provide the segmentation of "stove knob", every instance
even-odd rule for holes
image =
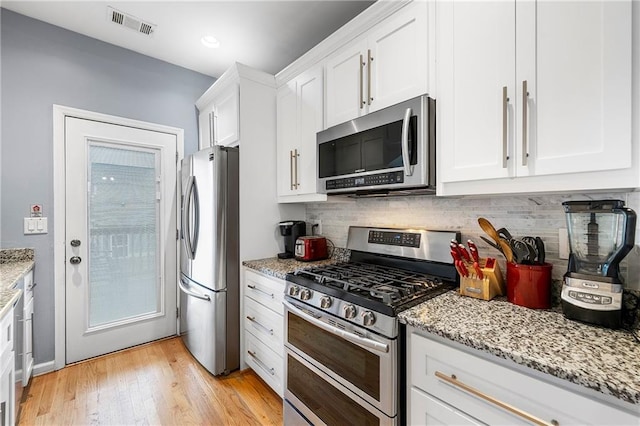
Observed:
[[[371,311],[367,311],[362,314],[363,322],[363,324],[366,326],[370,326],[374,324],[376,320],[375,316]]]
[[[294,285],[289,288],[288,293],[291,296],[297,296],[299,292],[299,287]]]
[[[344,314],[344,318],[348,319],[352,319],[355,318],[357,312],[355,307],[351,304],[347,305],[346,304],[343,308]]]
[[[329,308],[332,304],[332,299],[328,296],[323,296],[320,300],[320,307],[324,309],[325,309]]]
[[[310,299],[312,295],[312,292],[308,289],[302,289],[300,292],[299,296],[300,300],[301,300],[305,301]]]

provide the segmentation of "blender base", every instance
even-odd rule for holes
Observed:
[[[600,326],[612,329],[616,329],[620,328],[622,318],[621,309],[605,311],[599,311],[591,309],[586,309],[575,305],[563,299],[562,301],[562,307],[563,313],[566,318],[586,323]]]

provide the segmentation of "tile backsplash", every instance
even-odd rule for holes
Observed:
[[[349,225],[409,228],[421,228],[439,230],[455,230],[461,232],[462,242],[471,239],[478,245],[481,256],[491,256],[502,260],[502,271],[506,270],[501,254],[481,240],[479,236],[486,236],[478,224],[477,217],[486,217],[497,229],[504,227],[510,231],[514,237],[530,236],[540,236],[546,244],[546,261],[553,264],[553,278],[560,280],[566,271],[567,261],[559,258],[559,228],[566,228],[565,214],[561,205],[562,201],[593,199],[622,199],[626,205],[640,214],[640,192],[610,192],[606,193],[524,195],[450,197],[420,196],[352,199],[343,197],[331,198],[327,203],[312,203],[307,205],[306,220],[321,220],[323,235],[330,239],[337,247],[345,247]],[[637,243],[622,264],[623,275],[627,288],[640,290],[640,247]],[[636,242],[640,237],[640,226],[636,225]]]

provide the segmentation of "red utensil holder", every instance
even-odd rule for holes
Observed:
[[[509,302],[522,306],[534,309],[546,309],[551,307],[551,279],[552,265],[548,263],[537,265],[529,265],[507,262],[507,298]]]

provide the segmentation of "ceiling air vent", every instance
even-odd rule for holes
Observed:
[[[145,22],[134,16],[117,10],[108,5],[107,10],[108,14],[107,19],[113,23],[130,29],[148,36],[152,36],[156,29],[156,25],[151,23]]]

